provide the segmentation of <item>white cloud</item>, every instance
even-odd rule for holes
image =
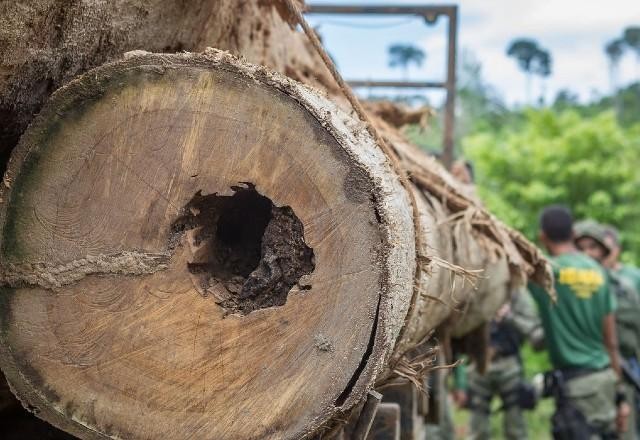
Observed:
[[[504,91],[509,102],[523,102],[525,98],[523,75],[518,71],[515,61],[507,58],[505,54],[508,43],[515,37],[528,37],[536,39],[542,46],[550,50],[554,59],[553,74],[547,83],[548,97],[553,96],[558,89],[569,88],[579,93],[583,99],[589,98],[593,89],[603,92],[609,91],[608,64],[603,49],[606,42],[619,35],[624,27],[631,24],[640,24],[640,0],[609,0],[605,2],[593,0],[547,0],[525,1],[503,0],[461,0],[460,5],[461,16],[460,37],[461,47],[467,47],[476,53],[482,62],[487,79]],[[620,78],[623,83],[638,79],[638,74],[633,66],[635,61],[628,55],[622,64]]]
[[[460,0],[459,56],[464,48],[472,49],[482,63],[485,77],[510,102],[523,102],[525,98],[525,81],[514,60],[508,58],[505,53],[510,41],[518,37],[532,37],[551,52],[554,62],[553,75],[547,82],[547,96],[552,98],[559,89],[568,88],[579,93],[583,99],[588,99],[595,88],[605,94],[609,89],[608,64],[603,49],[605,43],[620,35],[627,25],[640,25],[640,0],[506,0]],[[412,69],[412,78],[444,79],[446,63],[446,20],[441,20],[434,28],[427,28],[422,25],[392,28],[364,34],[355,29],[348,30],[329,27],[324,29],[330,51],[337,55],[339,65],[347,77],[399,78],[399,73],[386,67],[386,45],[401,41],[414,41],[426,50],[428,55],[424,69]],[[621,84],[640,79],[640,63],[630,54],[623,59],[620,70]],[[310,0],[314,3],[373,4],[390,4],[390,0]],[[364,21],[375,22],[376,18],[368,16]],[[539,88],[536,83],[533,88],[535,94]],[[349,46],[344,45],[343,41],[349,41]],[[350,22],[357,17],[348,17]],[[417,3],[430,4],[426,1]]]

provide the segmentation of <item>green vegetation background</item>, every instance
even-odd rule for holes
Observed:
[[[456,154],[472,162],[479,193],[485,204],[496,216],[536,241],[538,215],[543,206],[553,203],[562,203],[572,208],[577,218],[591,218],[617,226],[622,235],[624,250],[623,259],[638,265],[640,260],[640,82],[619,90],[611,96],[596,97],[589,103],[582,105],[570,91],[560,91],[552,104],[539,103],[518,109],[507,108],[493,88],[484,82],[480,64],[468,53],[463,53],[456,107]],[[550,418],[553,412],[553,401],[546,399],[535,410],[527,413],[530,439],[550,439]],[[441,120],[437,117],[425,131],[416,126],[408,127],[406,133],[416,144],[437,153],[441,145]],[[523,357],[527,378],[551,368],[546,354],[533,352],[529,347],[524,347]],[[492,404],[496,411],[492,417],[492,438],[502,438],[502,414],[498,410],[500,405],[497,399]],[[463,438],[468,422],[468,411],[455,410],[454,416],[459,438]]]
[[[616,95],[599,97],[587,104],[580,104],[570,91],[561,91],[550,106],[540,102],[533,106],[511,109],[504,105],[497,94],[482,78],[480,65],[470,54],[463,54],[456,108],[456,153],[474,164],[476,181],[481,199],[497,217],[536,241],[538,215],[543,206],[553,203],[560,203],[571,207],[577,219],[591,217],[598,221],[614,225],[621,231],[625,250],[623,257],[626,261],[640,264],[640,150],[640,82],[619,90]],[[418,145],[435,152],[441,145],[441,122],[436,117],[429,128],[422,130],[418,126],[408,127],[406,133]]]

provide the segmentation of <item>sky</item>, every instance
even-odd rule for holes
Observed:
[[[459,10],[458,61],[467,52],[481,62],[484,79],[495,88],[501,97],[512,106],[526,104],[526,79],[514,60],[506,56],[507,45],[515,38],[525,37],[534,39],[544,48],[550,51],[553,58],[553,74],[544,84],[536,80],[532,85],[532,94],[539,96],[544,93],[546,101],[552,100],[558,90],[567,88],[578,94],[583,102],[611,91],[609,65],[603,49],[606,43],[621,35],[623,29],[630,25],[640,25],[640,0],[466,0],[450,1],[442,0],[435,3],[458,4]],[[409,80],[444,80],[446,72],[446,18],[442,16],[434,26],[427,26],[419,17],[395,16],[384,17],[370,16],[309,14],[308,19],[313,26],[317,26],[325,44],[346,79],[404,79],[401,71],[388,67],[387,46],[396,43],[413,43],[427,52],[427,58],[422,68],[412,68],[409,72]],[[623,85],[640,79],[640,59],[629,50],[620,63],[618,83]],[[422,1],[404,2],[389,0],[306,0],[311,4],[430,4]],[[442,99],[443,93],[434,91],[428,94],[434,104]],[[367,90],[359,90],[360,94],[377,93]]]

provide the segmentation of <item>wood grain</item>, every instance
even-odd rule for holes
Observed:
[[[3,194],[2,266],[29,265],[36,270],[97,255],[111,255],[129,251],[171,255],[168,264],[151,273],[94,273],[59,288],[36,285],[6,287],[2,295],[2,368],[19,396],[49,422],[84,438],[201,438],[220,439],[299,438],[313,431],[340,410],[358,400],[389,350],[383,320],[394,318],[387,303],[391,245],[377,206],[378,190],[369,170],[328,132],[317,118],[285,92],[231,68],[177,57],[149,57],[104,67],[81,78],[56,94],[22,140],[5,181],[12,188]],[[227,194],[240,182],[250,182],[277,206],[290,206],[303,225],[305,242],[314,250],[315,269],[306,281],[310,290],[292,289],[284,306],[257,310],[245,316],[226,315],[212,298],[199,293],[186,267],[191,255],[184,238],[171,250],[172,224],[196,192]],[[406,304],[412,286],[403,288]],[[414,268],[404,267],[408,281]]]

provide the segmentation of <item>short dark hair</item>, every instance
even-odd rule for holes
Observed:
[[[573,231],[573,218],[570,210],[566,207],[562,205],[551,205],[544,208],[540,217],[540,226],[546,237],[553,242],[559,243],[569,241],[572,239]]]

